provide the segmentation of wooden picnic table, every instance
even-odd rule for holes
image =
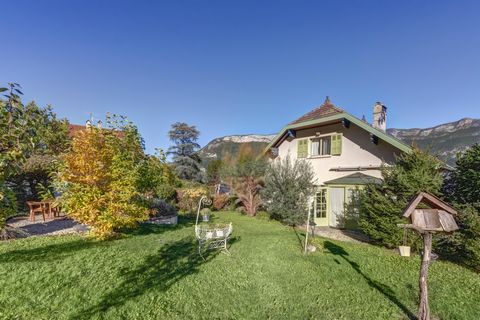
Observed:
[[[28,205],[30,210],[29,221],[30,221],[34,222],[36,213],[41,213],[44,221],[46,220],[47,215],[49,219],[53,219],[54,217],[59,215],[59,208],[56,206],[54,206],[54,201],[52,200],[48,200],[46,201],[27,201],[27,205]]]

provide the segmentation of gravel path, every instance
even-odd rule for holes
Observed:
[[[11,218],[6,223],[12,227],[18,228],[24,231],[30,235],[28,236],[60,235],[66,234],[79,233],[83,233],[87,231],[87,227],[83,225],[79,224],[73,220],[63,216],[52,219],[48,219],[44,222],[41,215],[37,215],[35,221],[35,222],[28,221],[28,217],[24,216],[17,217]]]
[[[327,227],[320,227],[316,226],[315,229],[315,235],[331,239],[349,242],[362,243],[368,243],[369,241],[368,237],[359,231],[342,229],[338,229]]]

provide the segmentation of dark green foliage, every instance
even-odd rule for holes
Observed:
[[[458,214],[456,219],[460,229],[451,235],[447,235],[442,237],[438,244],[438,249],[442,256],[449,259],[463,264],[480,271],[480,146],[477,144],[466,150],[463,154],[458,154],[457,165],[455,169],[449,176],[444,187],[444,192],[446,192],[449,200],[456,203]]]
[[[0,101],[0,176],[15,193],[19,204],[23,207],[26,200],[39,200],[39,186],[50,187],[52,173],[56,171],[58,162],[58,156],[69,148],[70,142],[68,135],[68,122],[57,118],[51,107],[39,107],[34,102],[24,105],[21,100],[21,93],[19,84],[9,84],[7,101]]]
[[[5,227],[6,219],[13,215],[17,212],[17,201],[14,193],[11,189],[6,186],[4,182],[0,181],[0,232]]]
[[[392,248],[402,244],[403,240],[403,230],[396,226],[399,223],[405,223],[405,219],[401,217],[402,212],[409,201],[413,196],[422,191],[434,194],[439,196],[442,183],[442,177],[439,171],[441,163],[435,158],[426,152],[415,149],[411,152],[402,154],[393,166],[383,166],[382,171],[384,182],[381,184],[371,184],[366,186],[364,190],[360,194],[360,216],[359,227],[376,243]],[[420,244],[420,242],[415,234],[409,231],[407,245],[411,245],[415,250]]]
[[[175,207],[171,204],[162,199],[154,198],[155,199],[150,199],[148,202],[148,207],[150,214],[150,215],[161,216],[165,216],[176,215],[177,211]]]
[[[140,165],[138,170],[137,187],[140,192],[151,196],[166,200],[168,202],[172,202],[175,197],[175,188],[179,186],[180,182],[177,178],[173,169],[167,164],[164,156],[161,155],[164,153],[159,153],[154,156],[145,156]]]
[[[197,143],[200,132],[194,127],[182,122],[173,123],[171,129],[169,132],[169,138],[174,144],[169,149],[168,154],[172,155],[175,168],[177,174],[181,179],[190,180],[201,182],[204,182],[205,178],[200,166],[201,160],[197,153],[200,147],[201,146]]]
[[[300,225],[305,223],[308,210],[308,199],[314,194],[314,172],[309,162],[297,160],[293,163],[289,156],[284,159],[273,163],[268,168],[265,180],[265,186],[262,193],[267,209],[273,218],[280,220],[288,225],[293,226]]]
[[[464,152],[463,154],[458,154],[455,171],[450,176],[448,189],[451,189],[453,201],[464,204],[469,203],[480,203],[480,145],[475,144]]]
[[[223,164],[223,162],[221,159],[217,159],[209,162],[207,166],[207,180],[210,185],[215,185],[221,182],[221,172]]]
[[[460,205],[458,208],[458,214],[455,218],[460,229],[452,234],[450,235],[443,235],[437,245],[437,250],[442,257],[456,262],[461,263],[474,269],[480,272],[480,210],[472,205]]]

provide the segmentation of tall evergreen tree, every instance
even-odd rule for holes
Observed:
[[[382,170],[384,181],[382,184],[369,184],[360,195],[360,217],[359,226],[371,239],[377,243],[390,247],[395,247],[402,244],[403,230],[397,227],[397,223],[404,223],[401,213],[412,196],[422,191],[434,194],[439,195],[443,179],[440,173],[440,169],[441,163],[434,157],[426,152],[415,148],[412,152],[404,154],[397,158],[397,162],[391,166],[384,166]],[[416,246],[420,243],[413,234],[409,238],[409,245]]]
[[[183,122],[178,122],[173,124],[168,134],[170,139],[174,144],[168,149],[168,154],[172,156],[177,175],[182,179],[200,182],[204,182],[205,178],[200,166],[201,160],[197,153],[200,147],[200,146],[197,142],[200,133],[195,126],[191,126]]]

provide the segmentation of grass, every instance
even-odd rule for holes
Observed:
[[[344,243],[317,238],[318,251],[306,257],[301,254],[298,238],[292,230],[274,222],[251,218],[234,213],[216,213],[217,222],[234,222],[234,234],[231,246],[231,256],[211,252],[205,262],[197,255],[192,222],[184,220],[177,226],[144,226],[121,239],[108,242],[87,241],[77,236],[31,238],[0,243],[0,319],[335,319],[409,319],[416,311],[417,284],[419,264],[419,258],[402,258],[387,250],[363,244]],[[429,287],[432,312],[437,319],[477,319],[480,312],[480,275],[451,263],[437,262],[430,267]]]

